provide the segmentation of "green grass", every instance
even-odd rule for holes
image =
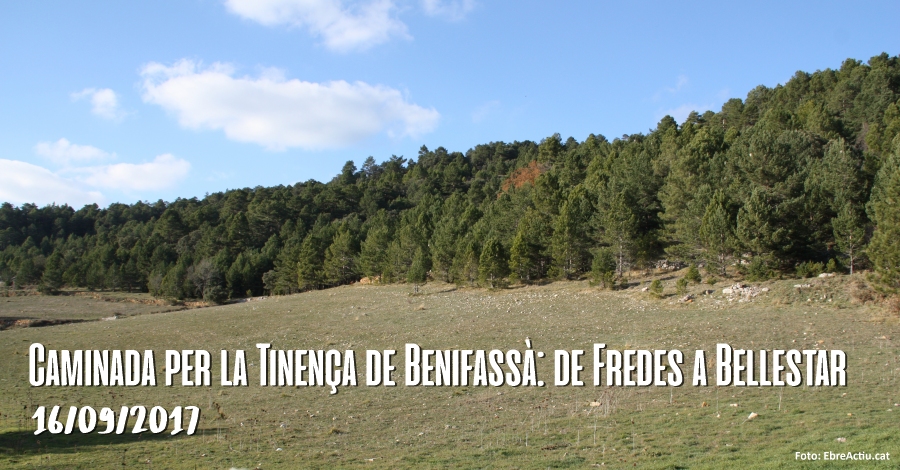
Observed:
[[[900,368],[897,343],[900,324],[875,306],[854,304],[846,293],[846,277],[807,280],[815,286],[797,292],[794,280],[763,283],[772,290],[744,303],[721,295],[722,281],[713,295],[699,295],[708,285],[690,286],[696,300],[687,304],[676,302],[673,277],[665,281],[664,299],[655,299],[635,288],[620,292],[601,291],[580,281],[493,291],[430,283],[414,297],[409,286],[353,286],[216,307],[39,328],[10,329],[0,333],[0,398],[0,468],[122,468],[297,468],[369,467],[374,468],[582,468],[590,466],[660,468],[766,468],[804,465],[794,460],[794,451],[833,451],[898,452],[884,468],[894,468],[900,456],[898,435]],[[847,388],[763,388],[707,387],[593,388],[588,366],[584,387],[553,387],[553,349],[587,349],[584,363],[590,364],[590,348],[597,341],[613,349],[681,349],[690,363],[695,349],[705,349],[709,356],[720,341],[745,349],[842,349],[849,355]],[[28,387],[26,353],[32,341],[54,349],[155,349],[160,382],[164,349],[208,349],[213,356],[213,387]],[[538,377],[549,384],[544,388],[478,387],[364,387],[364,350],[397,349],[395,377],[402,381],[404,343],[413,342],[430,349],[523,349],[526,335],[548,356],[538,362]],[[30,421],[35,406],[59,404],[119,407],[123,405],[202,406],[201,428],[196,435],[33,436]],[[267,342],[280,349],[355,349],[360,386],[342,388],[333,396],[326,387],[259,387],[256,343]],[[251,386],[225,389],[216,384],[219,349],[246,350]],[[46,297],[27,297],[21,302],[48,302]],[[98,306],[96,316],[110,316]],[[746,421],[752,411],[760,417]]]

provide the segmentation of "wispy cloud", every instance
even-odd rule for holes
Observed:
[[[306,29],[312,35],[322,39],[324,45],[329,49],[340,52],[363,50],[386,42],[393,38],[409,38],[406,25],[394,16],[396,5],[390,0],[374,0],[350,3],[346,6],[342,0],[226,0],[225,5],[232,13],[267,26],[285,25]]]
[[[497,111],[500,107],[500,102],[497,100],[491,100],[479,106],[473,111],[472,116],[472,121],[477,124],[482,122],[486,120],[490,115]]]
[[[102,118],[112,120],[121,120],[126,114],[120,108],[118,96],[112,89],[106,88],[101,89],[87,88],[79,92],[72,93],[71,98],[76,101],[86,99],[90,101],[92,107],[91,109],[92,113]]]
[[[60,165],[67,165],[115,158],[115,154],[112,154],[93,146],[73,144],[64,137],[55,142],[40,142],[34,148],[37,155],[44,157]]]
[[[282,150],[293,147],[312,149],[343,147],[382,132],[394,138],[409,136],[416,137],[432,131],[441,117],[435,109],[422,107],[408,102],[400,91],[389,87],[358,82],[335,81],[320,83],[284,79],[283,74],[266,73],[259,77],[236,77],[233,66],[217,63],[205,69],[193,61],[183,60],[171,66],[154,63],[147,64],[142,71],[144,101],[158,105],[175,115],[180,125],[185,128],[222,130],[230,140],[255,143],[271,150]]]
[[[86,204],[95,203],[105,206],[106,198],[98,191],[92,191],[84,188],[79,184],[58,175],[45,168],[25,162],[14,160],[0,159],[0,200],[15,204],[34,203],[40,205],[45,205],[53,203],[62,204],[66,203],[74,207],[80,207]]]
[[[189,162],[169,154],[163,154],[155,157],[152,161],[143,163],[121,163],[108,165],[90,166],[65,170],[73,175],[75,179],[93,187],[99,188],[120,190],[129,193],[170,188],[175,186],[188,176],[191,166]]]
[[[475,5],[475,0],[422,0],[421,4],[424,11],[427,15],[432,16],[443,17],[454,21],[463,19],[466,15],[474,9]]]
[[[8,201],[15,204],[32,203],[43,205],[54,203],[61,204],[66,203],[75,207],[91,203],[104,205],[109,201],[102,191],[114,190],[129,196],[139,195],[146,192],[171,188],[185,180],[192,166],[188,161],[169,154],[158,155],[152,161],[140,163],[87,164],[115,157],[114,153],[108,152],[93,146],[74,144],[63,138],[55,142],[40,142],[35,147],[35,152],[62,167],[55,171],[35,164],[17,160],[0,159],[0,201]]]
[[[689,78],[683,74],[678,76],[674,85],[670,86],[666,86],[656,92],[653,96],[653,101],[658,101],[664,97],[668,95],[674,95],[678,93],[684,89],[689,83]]]

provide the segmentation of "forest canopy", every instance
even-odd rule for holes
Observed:
[[[237,189],[189,199],[82,207],[3,204],[0,208],[0,282],[55,292],[64,286],[103,289],[143,290],[168,299],[201,298],[216,302],[245,295],[284,294],[351,283],[363,277],[418,283],[431,279],[493,287],[504,283],[593,277],[611,286],[629,269],[650,267],[662,258],[677,263],[706,265],[709,273],[724,273],[727,266],[736,266],[749,278],[804,274],[824,269],[848,271],[869,268],[885,291],[900,291],[900,58],[881,53],[865,63],[848,58],[839,69],[796,73],[784,86],[754,88],[744,99],[729,99],[718,112],[692,113],[681,125],[667,115],[651,131],[611,139],[593,133],[580,141],[555,134],[537,142],[490,142],[462,152],[422,147],[414,160],[394,156],[378,164],[371,156],[359,168],[351,161],[327,184],[312,180],[291,185]]]

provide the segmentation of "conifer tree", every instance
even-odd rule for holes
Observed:
[[[481,280],[489,285],[493,289],[499,281],[508,274],[508,268],[507,259],[503,251],[503,247],[498,240],[492,238],[486,242],[482,250],[479,260],[479,273]]]
[[[853,207],[852,203],[847,202],[836,217],[832,219],[833,232],[835,241],[838,247],[848,259],[849,263],[850,274],[854,274],[854,269],[856,262],[863,252],[865,232],[865,227],[861,219],[859,212]]]
[[[700,237],[712,261],[716,263],[720,270],[721,275],[726,275],[726,261],[734,250],[733,223],[726,205],[726,198],[724,192],[719,189],[710,202],[704,215],[700,228]]]
[[[884,163],[877,176],[870,201],[867,208],[875,227],[868,249],[868,255],[874,265],[875,271],[874,275],[884,289],[895,293],[900,292],[900,137],[894,139],[894,151]]]

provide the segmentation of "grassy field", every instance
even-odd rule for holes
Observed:
[[[724,468],[822,467],[822,462],[796,462],[794,452],[890,452],[893,460],[881,466],[895,469],[900,455],[900,349],[897,342],[900,323],[877,306],[851,301],[847,277],[808,280],[810,288],[794,289],[795,280],[762,283],[771,289],[743,303],[720,293],[729,284],[691,286],[696,300],[682,304],[674,294],[674,277],[667,280],[668,297],[655,299],[637,286],[617,292],[599,290],[579,281],[493,291],[430,283],[416,296],[409,285],[352,286],[213,307],[52,326],[0,330],[0,461],[1,468],[324,468],[347,467],[388,468]],[[746,349],[843,349],[848,355],[847,387],[745,388],[709,387],[592,388],[588,369],[585,387],[552,387],[554,349],[590,349],[594,342],[604,342],[612,349],[681,349],[690,363],[696,348],[713,355],[716,342]],[[214,380],[212,387],[29,387],[27,351],[33,341],[52,349],[155,349],[160,383],[164,349],[207,349],[213,354]],[[546,387],[376,387],[363,386],[365,349],[398,349],[396,378],[403,379],[403,344],[413,342],[430,349],[525,349],[525,336],[532,338],[534,349],[548,353],[538,364],[538,375]],[[30,417],[38,405],[117,407],[124,405],[201,406],[203,414],[197,435],[34,435]],[[342,388],[333,396],[326,387],[259,387],[256,343],[268,342],[278,349],[355,349],[360,386]],[[110,302],[73,303],[73,297],[0,298],[0,312],[56,309],[56,315],[87,319],[111,316]],[[250,387],[228,388],[217,385],[218,350],[245,349],[250,366]],[[683,366],[689,382],[691,364]]]
[[[110,292],[106,293],[79,291],[72,290],[57,296],[41,296],[32,291],[24,295],[6,295],[9,291],[0,291],[0,329],[82,322],[114,317],[120,318],[138,315],[183,310],[189,307],[151,298],[150,294],[140,293]]]

